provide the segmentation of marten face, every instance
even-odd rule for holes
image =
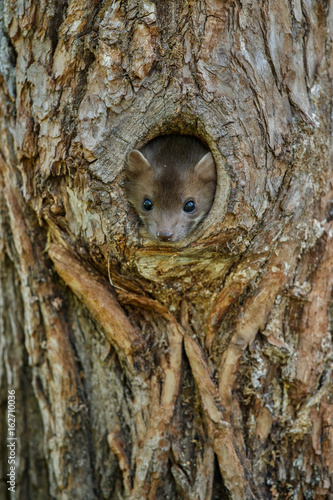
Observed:
[[[161,158],[150,154],[150,162],[140,151],[134,150],[128,156],[128,169],[127,173],[128,181],[127,188],[129,200],[137,211],[150,237],[159,242],[177,242],[183,240],[199,223],[208,213],[213,203],[216,185],[216,171],[214,161],[211,153],[206,153],[197,163],[192,156],[191,161],[185,162],[186,158],[173,159],[171,150],[169,153],[169,161],[160,162]]]

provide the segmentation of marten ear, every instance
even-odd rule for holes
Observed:
[[[129,174],[134,176],[139,175],[151,168],[150,164],[142,154],[140,151],[136,150],[132,150],[129,154],[127,160],[127,167]]]
[[[194,168],[194,173],[198,176],[204,181],[206,182],[215,181],[216,179],[216,169],[214,160],[212,154],[209,152],[198,162]]]

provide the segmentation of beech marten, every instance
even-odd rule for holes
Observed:
[[[207,215],[213,203],[216,186],[216,170],[212,153],[197,139],[191,136],[169,135],[155,138],[139,150],[134,150],[129,153],[127,161],[127,191],[129,200],[136,210],[151,238],[158,241],[167,242],[175,242],[183,240]]]

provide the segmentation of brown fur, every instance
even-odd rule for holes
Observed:
[[[129,200],[133,205],[152,239],[159,241],[163,239],[159,234],[169,234],[168,241],[175,242],[183,239],[205,218],[211,207],[214,199],[216,184],[216,170],[213,158],[208,149],[198,140],[193,137],[171,135],[156,138],[141,149],[141,152],[134,150],[129,154],[127,164],[127,189]],[[192,213],[187,213],[182,209],[187,200],[193,200],[196,204],[196,210]],[[148,212],[144,210],[142,204],[146,197],[152,201],[154,208]]]

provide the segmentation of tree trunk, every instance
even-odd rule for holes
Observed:
[[[333,499],[332,292],[333,288],[332,77],[333,6],[327,1],[176,1],[63,1],[9,0],[1,3],[0,98],[1,127],[0,186],[1,219],[0,260],[1,499],[247,499]],[[155,137],[169,133],[194,135],[208,145],[215,158],[219,182],[211,213],[187,239],[174,245],[162,245],[140,237],[137,218],[127,200],[124,187],[126,154]],[[15,443],[15,496],[9,491],[9,444]],[[15,442],[10,434],[9,412],[15,415]]]

